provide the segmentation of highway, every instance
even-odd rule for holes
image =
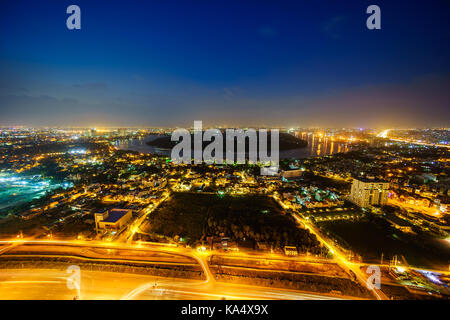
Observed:
[[[132,245],[117,243],[76,240],[72,241],[56,240],[13,240],[0,242],[8,248],[24,245],[21,249],[29,252],[33,246],[39,251],[48,250],[48,254],[42,254],[42,257],[51,257],[51,252],[57,249],[60,253],[62,248],[56,249],[60,246],[66,248],[69,253],[61,252],[67,257],[71,251],[75,256],[89,248],[109,248],[148,252],[148,259],[152,259],[151,254],[171,254],[175,256],[173,263],[186,264],[185,258],[194,259],[200,266],[205,276],[205,280],[191,280],[122,273],[118,278],[117,273],[102,271],[82,271],[81,289],[78,293],[68,289],[66,285],[68,274],[62,270],[23,269],[3,270],[0,274],[0,299],[73,299],[76,295],[81,299],[300,299],[311,299],[315,300],[328,299],[352,299],[352,297],[346,297],[273,288],[228,283],[216,281],[208,265],[209,254],[190,249],[155,244],[148,247],[140,245]],[[100,260],[122,262],[124,261],[109,256]],[[15,255],[21,251],[16,248],[17,252],[7,253]],[[183,257],[184,261],[176,262]],[[245,254],[241,256],[245,260]]]
[[[207,281],[157,277],[124,273],[118,274],[113,272],[95,271],[81,271],[80,291],[66,287],[68,274],[64,270],[42,269],[10,269],[1,271],[0,278],[0,300],[6,299],[23,300],[70,300],[75,298],[90,300],[167,299],[177,299],[181,300],[188,299],[240,299],[244,300],[253,299],[333,300],[340,299],[336,297],[283,289],[221,283],[211,283]]]
[[[52,254],[52,247],[59,246],[65,246],[71,248],[72,255],[80,254],[80,248],[91,248],[114,249],[141,251],[151,253],[162,253],[182,257],[184,257],[195,260],[201,267],[208,281],[214,281],[214,277],[208,266],[207,259],[207,255],[198,252],[194,250],[187,249],[182,247],[176,247],[165,244],[154,243],[150,245],[132,245],[115,242],[89,241],[75,240],[24,240],[0,241],[0,245],[4,244],[8,251],[20,245],[36,245],[45,246],[48,252]],[[122,262],[126,257],[122,259],[116,259],[117,262]],[[67,256],[71,255],[69,251],[66,255]]]
[[[167,299],[305,299],[335,299],[339,298],[354,299],[354,297],[332,296],[288,290],[225,283],[216,281],[209,267],[208,260],[211,255],[223,255],[223,253],[206,251],[206,252],[166,244],[152,243],[147,245],[137,244],[128,244],[113,242],[47,239],[43,240],[28,239],[0,240],[0,254],[17,256],[28,255],[47,257],[70,256],[80,259],[93,260],[97,259],[106,262],[121,263],[125,261],[136,263],[163,263],[178,264],[182,266],[191,265],[196,262],[201,268],[206,280],[171,279],[145,275],[126,274],[122,273],[117,278],[117,273],[93,271],[82,271],[86,276],[84,283],[89,285],[80,293],[82,298],[115,299],[119,298],[130,299],[145,299],[158,298],[157,293],[163,290]],[[50,299],[67,299],[72,293],[59,283],[68,277],[64,272],[55,270],[42,270],[26,269],[11,271],[2,270],[0,274],[0,299],[19,299],[18,295],[23,289],[32,300],[34,293],[38,297],[39,290]],[[298,216],[294,215],[299,221],[313,232],[334,254],[334,259],[327,260],[308,257],[287,258],[273,254],[256,255],[243,253],[227,253],[225,257],[239,260],[272,259],[278,261],[295,261],[336,263],[348,272],[352,271],[360,282],[365,285],[367,275],[360,269],[368,264],[349,262],[330,241],[324,238],[314,229]],[[379,299],[388,299],[380,290],[374,290],[374,295]],[[123,290],[120,284],[109,288],[108,283],[114,283],[125,279]],[[97,276],[100,284],[93,285],[98,289],[90,288],[91,284],[96,283]],[[105,254],[105,251],[114,251],[114,254]],[[47,291],[47,285],[52,285],[51,290]],[[10,288],[14,284],[14,291]],[[158,284],[155,288],[155,280]]]

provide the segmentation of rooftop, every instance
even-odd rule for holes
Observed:
[[[353,178],[362,182],[369,183],[387,183],[389,182],[381,179],[366,177],[353,177]]]
[[[123,216],[129,212],[129,210],[121,209],[113,209],[109,211],[109,216],[105,219],[102,221],[107,222],[116,222],[122,218]]]

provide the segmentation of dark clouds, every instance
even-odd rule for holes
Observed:
[[[138,96],[121,96],[111,100],[107,94],[94,103],[70,97],[59,98],[48,95],[37,95],[21,94],[0,96],[2,114],[0,125],[18,124],[16,119],[20,119],[20,124],[31,125],[35,124],[44,125],[82,125],[83,120],[86,125],[188,125],[195,120],[203,120],[215,125],[259,125],[263,124],[289,126],[293,125],[310,126],[395,127],[426,126],[450,126],[450,79],[431,75],[416,79],[406,84],[391,84],[353,87],[333,93],[321,93],[314,96],[285,96],[267,95],[262,99],[240,88],[225,88],[220,91],[201,89],[185,94],[146,94]],[[90,92],[93,86],[87,85],[83,90]]]
[[[450,12],[441,2],[379,1],[382,12],[382,30],[373,31],[366,28],[366,3],[359,1],[297,1],[290,3],[231,1],[209,1],[192,4],[168,1],[111,1],[106,14],[104,2],[99,0],[80,1],[83,13],[82,31],[69,31],[65,26],[65,5],[51,0],[0,1],[0,125],[153,126],[192,125],[193,120],[204,120],[211,125],[270,126],[336,126],[369,127],[450,126],[449,108],[450,44],[448,37],[450,26]]]

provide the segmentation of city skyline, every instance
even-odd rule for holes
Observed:
[[[82,13],[81,30],[68,30],[66,26],[68,0],[56,5],[50,1],[39,2],[21,1],[1,3],[0,78],[0,126],[87,126],[146,127],[150,126],[189,127],[194,120],[203,120],[208,126],[357,127],[398,128],[421,127],[449,127],[450,112],[448,106],[450,87],[449,41],[450,19],[446,3],[437,1],[425,7],[418,3],[378,1],[382,16],[381,30],[367,30],[366,25],[366,8],[371,3],[364,1],[329,4],[271,3],[203,2],[193,5],[171,2],[128,2],[126,7],[121,2],[77,1]]]

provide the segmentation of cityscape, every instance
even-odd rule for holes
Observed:
[[[222,294],[224,298],[349,299],[354,298],[415,299],[448,298],[449,264],[449,161],[448,130],[415,131],[407,136],[421,135],[420,141],[404,141],[405,132],[343,129],[328,130],[289,128],[285,131],[296,137],[308,137],[316,155],[300,159],[281,159],[278,174],[271,176],[259,176],[259,164],[188,165],[172,163],[169,156],[155,153],[150,145],[149,152],[129,150],[123,141],[140,141],[169,134],[171,129],[62,129],[4,128],[1,133],[2,167],[0,182],[2,188],[1,259],[4,280],[18,275],[33,279],[54,278],[66,264],[77,264],[99,283],[80,292],[80,298],[155,298],[155,293],[165,289],[165,297],[176,299],[195,298],[215,299]],[[369,291],[364,284],[368,276],[365,270],[369,265],[380,266],[382,277],[381,290]],[[119,272],[123,288],[112,288],[101,277],[102,271]],[[153,278],[162,284],[126,292],[128,273],[132,284]],[[46,289],[49,298],[66,299],[73,293],[62,285]],[[40,296],[42,288],[23,283],[31,298]],[[1,295],[14,299],[8,286],[4,284]],[[247,293],[240,285],[254,286]],[[98,296],[99,285],[105,291]]]
[[[28,17],[15,2],[0,4],[0,23],[12,25],[0,32],[0,237],[0,300],[449,300],[450,294],[450,175],[449,42],[433,43],[428,25],[411,27],[412,36],[396,46],[399,29],[392,18],[402,6],[380,2],[379,7],[387,16],[381,30],[366,29],[366,5],[347,4],[318,13],[316,6],[262,4],[254,19],[247,18],[256,4],[242,4],[242,16],[234,11],[237,2],[189,5],[180,1],[177,11],[160,3],[131,1],[127,7],[111,4],[111,19],[125,14],[121,27],[111,25],[111,35],[104,34],[103,18],[93,19],[101,10],[100,1],[77,1],[82,13],[81,27],[69,28],[69,3],[57,5],[47,0],[37,11],[50,17],[38,27],[41,15]],[[320,43],[313,42],[314,32],[304,37],[313,43],[302,55],[290,30],[303,26],[295,20],[306,15],[291,12],[301,8],[309,12],[308,23],[319,20]],[[365,66],[374,54],[357,46],[341,50],[352,35],[347,26],[355,27],[352,17],[361,12],[354,38],[387,46],[373,66]],[[448,39],[449,12],[436,3],[428,5],[423,23],[433,20]],[[174,138],[181,129],[191,140],[185,162],[177,161],[173,152],[182,142]],[[215,161],[206,161],[205,141],[210,132],[227,140],[214,149]],[[265,129],[271,134],[268,145],[271,161],[261,161]],[[424,47],[423,52],[399,58],[391,53],[398,49],[403,55],[412,45]],[[142,27],[142,9],[163,12],[150,14],[156,21],[147,21],[148,29]],[[403,19],[415,17],[421,6],[413,6]],[[222,24],[221,17],[238,19],[231,26]],[[37,41],[26,30],[35,24]],[[230,132],[246,134],[242,139],[230,137]],[[199,7],[213,16],[199,16]],[[238,161],[240,148],[244,148],[243,161]],[[260,152],[257,160],[251,157],[252,150]],[[79,45],[91,48],[85,51],[75,51]],[[179,17],[179,24],[163,22]],[[202,129],[192,124],[203,119]],[[177,56],[175,42],[184,53]],[[349,70],[335,78],[341,68]],[[205,149],[198,160],[197,149]],[[329,59],[329,69],[321,65]],[[310,49],[320,62],[308,54]],[[156,61],[144,60],[146,54]],[[22,1],[33,8],[32,1]]]

